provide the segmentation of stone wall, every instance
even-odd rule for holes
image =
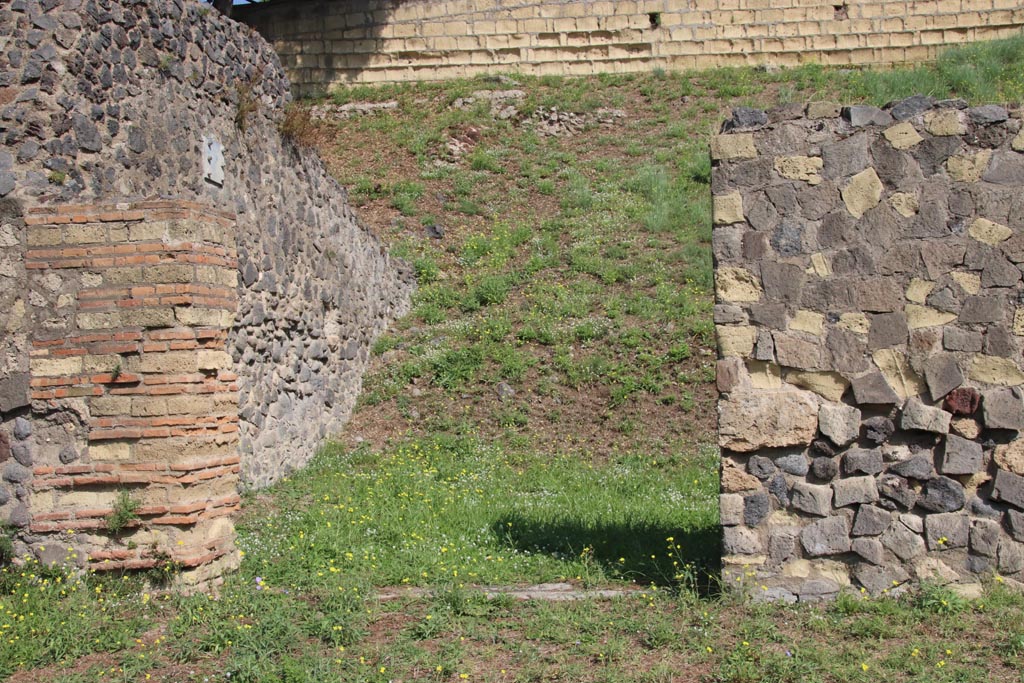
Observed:
[[[339,430],[353,408],[372,339],[407,308],[413,279],[407,266],[390,258],[377,238],[351,213],[346,195],[312,152],[296,147],[279,132],[291,94],[277,56],[256,33],[191,0],[68,0],[62,3],[15,0],[0,5],[0,308],[0,445],[9,443],[13,460],[50,430],[74,432],[82,442],[72,471],[17,472],[0,490],[0,520],[21,528],[20,542],[40,553],[45,545],[32,530],[45,521],[35,515],[65,514],[98,523],[107,502],[95,504],[91,518],[64,501],[63,487],[93,487],[90,477],[108,464],[92,444],[96,429],[170,428],[182,449],[137,444],[155,436],[128,431],[104,442],[129,464],[150,458],[167,465],[160,477],[194,476],[177,459],[203,464],[210,453],[193,436],[179,433],[175,421],[217,417],[225,431],[216,459],[234,451],[239,463],[221,463],[248,485],[263,486],[306,464],[324,437]],[[67,359],[49,368],[77,383],[54,392],[94,391],[88,396],[41,396],[45,377],[33,363],[69,316],[109,322],[116,335],[75,329],[66,349],[50,349],[53,353],[120,356],[123,376],[146,376],[133,368],[160,345],[168,345],[167,363],[183,362],[173,377],[225,377],[236,410],[230,418],[226,396],[210,396],[214,410],[180,418],[183,401],[124,401],[121,384],[81,379]],[[107,261],[75,262],[107,249],[114,260],[133,250],[166,250],[180,239],[174,231],[161,233],[161,210],[199,212],[187,220],[200,234],[181,241],[230,251],[237,262],[231,272],[198,264],[192,281],[181,268],[146,267],[118,282],[95,284]],[[169,296],[217,301],[225,318],[212,321],[197,312],[210,307],[184,302],[147,313],[148,286],[192,288]],[[193,343],[230,361],[230,367],[198,367],[215,356],[172,355]],[[153,532],[160,514],[146,495],[142,527]],[[35,458],[27,468],[62,466],[60,451]],[[68,232],[61,220],[89,216],[80,231]],[[63,252],[60,269],[36,251]],[[45,279],[26,265],[47,262]],[[219,488],[209,500],[231,507]],[[186,328],[199,329],[194,340],[160,335],[190,334]],[[116,217],[125,211],[142,211],[141,218]],[[194,409],[210,408],[209,401],[196,399]],[[124,350],[96,351],[106,343]]]
[[[573,75],[649,71],[656,67],[681,69],[760,64],[789,66],[810,62],[839,65],[914,62],[935,59],[939,46],[1016,35],[1024,24],[1024,11],[1017,0],[926,0],[909,3],[886,0],[827,1],[789,0],[719,0],[697,4],[689,0],[555,0],[544,2],[513,0],[354,0],[349,2],[279,0],[234,8],[237,17],[255,27],[275,45],[298,95],[320,95],[336,84],[446,79],[496,71],[543,75]]]
[[[725,581],[771,599],[806,600],[833,596],[847,584],[879,595],[923,579],[953,584],[963,591],[976,590],[979,578],[994,573],[1024,581],[1024,298],[1024,139],[1019,112],[917,96],[883,109],[818,103],[766,113],[740,109],[712,142],[719,404]]]

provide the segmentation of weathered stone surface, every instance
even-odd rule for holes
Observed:
[[[855,105],[842,108],[841,114],[844,119],[849,122],[852,127],[881,126],[888,125],[893,122],[893,117],[888,113],[876,107],[868,105]]]
[[[885,130],[883,134],[894,148],[900,150],[907,149],[923,141],[923,139],[913,126],[909,123],[904,122],[895,125]]]
[[[741,452],[750,452],[769,447],[780,447],[810,444],[816,434],[818,405],[813,395],[803,391],[787,389],[773,392],[755,392],[737,391],[719,402],[719,447]]]
[[[869,168],[852,177],[849,182],[841,189],[841,196],[848,211],[856,218],[860,218],[870,209],[876,206],[880,201],[884,189],[877,174],[873,168]]]
[[[761,488],[761,484],[758,479],[736,467],[723,466],[721,476],[721,487],[723,492],[728,493],[738,493],[751,490],[756,490]]]
[[[874,416],[864,421],[863,425],[865,430],[865,438],[877,445],[884,443],[891,437],[895,430],[895,425],[892,420],[884,416]]]
[[[776,466],[785,473],[797,476],[805,476],[809,470],[809,463],[806,457],[801,453],[795,453],[774,459]]]
[[[1011,237],[1014,233],[1011,229],[1004,225],[999,224],[985,218],[977,218],[972,223],[968,230],[968,234],[975,239],[986,244],[993,245],[997,245]]]
[[[876,566],[861,563],[856,566],[853,573],[854,579],[873,596],[877,596],[887,593],[909,581],[910,577],[906,570],[898,566]]]
[[[925,361],[924,374],[933,401],[940,400],[963,383],[965,379],[955,356],[948,354],[938,354]]]
[[[1012,386],[1024,384],[1024,375],[1014,360],[1005,358],[977,354],[972,357],[969,373],[969,377],[975,381],[993,385]]]
[[[984,182],[1020,188],[1024,183],[1024,155],[1014,153],[1003,150],[999,150],[994,153],[988,168],[982,177]]]
[[[2,474],[2,479],[13,484],[22,484],[31,480],[32,476],[32,471],[26,467],[20,464],[15,461],[11,460],[3,467]]]
[[[801,533],[801,542],[807,555],[811,557],[816,557],[839,554],[849,552],[851,548],[850,529],[850,520],[845,516],[835,516],[816,521],[805,527]]]
[[[928,327],[932,327],[945,325],[957,319],[957,314],[937,309],[932,307],[909,304],[905,307],[908,329],[913,330]]]
[[[819,345],[800,336],[784,332],[774,332],[773,339],[778,363],[784,367],[812,370],[818,368],[821,364],[821,349]]]
[[[760,285],[752,273],[744,268],[734,267],[719,267],[715,274],[716,294],[719,302],[756,302],[762,297],[762,291]]]
[[[883,375],[879,372],[873,372],[853,379],[852,386],[856,402],[862,404],[891,405],[899,402],[900,398],[888,383]]]
[[[935,105],[935,98],[921,94],[916,94],[886,106],[894,120],[903,121],[928,111]]]
[[[881,534],[889,527],[892,520],[892,514],[884,509],[871,505],[862,505],[857,511],[852,533],[855,536],[876,536]]]
[[[1024,439],[1018,438],[1006,444],[997,445],[994,451],[993,459],[997,467],[1001,469],[1006,470],[1014,474],[1024,476]]]
[[[977,421],[968,417],[955,417],[951,422],[951,432],[966,439],[973,440],[977,439],[981,433],[981,428]]]
[[[835,372],[794,371],[790,370],[785,373],[784,378],[787,383],[806,389],[827,400],[835,402],[840,400],[850,385],[849,381],[840,374]]]
[[[811,472],[817,479],[825,481],[831,481],[839,474],[839,466],[838,462],[835,458],[822,456],[812,459]]]
[[[948,109],[931,111],[925,114],[924,122],[927,131],[934,136],[957,136],[966,133],[966,127],[961,118],[961,116],[956,110]]]
[[[968,515],[960,513],[928,514],[924,520],[926,542],[929,550],[943,550],[966,547],[968,543],[968,538],[970,526]]]
[[[838,479],[832,482],[833,492],[833,504],[837,508],[855,504],[876,502],[880,498],[874,477],[866,476]]]
[[[927,481],[923,488],[921,497],[917,501],[918,506],[933,512],[954,512],[963,508],[965,503],[965,495],[963,486],[955,480],[942,476],[937,476]]]
[[[961,387],[951,391],[945,398],[943,405],[946,411],[954,415],[973,415],[977,410],[980,404],[981,394],[975,389],[971,387]]]
[[[842,462],[843,472],[848,475],[859,474],[877,474],[881,472],[883,467],[883,458],[880,450],[876,449],[871,449],[853,448],[846,452],[842,457]]]
[[[907,343],[909,331],[906,315],[902,312],[892,312],[873,315],[869,316],[870,326],[868,341],[868,349],[875,350]]]
[[[983,463],[983,452],[981,444],[960,437],[952,434],[947,434],[938,469],[941,473],[954,475],[973,474],[981,470]]]
[[[784,508],[788,507],[790,503],[789,494],[789,486],[787,481],[785,475],[780,472],[775,475],[768,483],[766,487],[769,494],[775,498],[779,506]]]
[[[1024,477],[1005,470],[999,469],[996,473],[992,493],[992,498],[996,500],[1008,503],[1020,509],[1024,509]]]
[[[901,522],[897,521],[892,523],[889,529],[882,534],[879,539],[883,546],[901,560],[906,562],[923,554],[926,550],[925,543],[921,536],[908,528]]]
[[[834,403],[823,403],[819,410],[818,420],[820,431],[826,436],[837,446],[842,447],[847,445],[858,437],[860,430],[861,411],[855,407]]]
[[[733,493],[720,494],[720,523],[724,526],[735,526],[743,523],[744,501],[743,496]]]
[[[774,303],[795,303],[801,300],[801,293],[806,277],[804,271],[798,266],[787,263],[779,263],[771,261],[763,261],[761,265],[761,276],[765,294]]]
[[[716,338],[720,358],[747,358],[752,355],[758,330],[751,326],[735,326],[719,325],[716,329]]]
[[[968,330],[964,330],[957,327],[948,327],[943,330],[943,345],[946,350],[953,351],[981,352],[983,344],[983,338],[980,333]]]
[[[891,503],[894,508],[909,509],[913,508],[920,495],[911,487],[905,478],[891,474],[884,474],[879,477],[878,486],[883,503]]]
[[[853,539],[851,546],[852,551],[870,563],[881,566],[884,562],[884,547],[879,540],[872,538],[861,537]]]
[[[742,195],[738,192],[734,192],[729,194],[715,196],[713,199],[713,222],[717,225],[725,225],[729,224],[740,223],[745,221],[743,201]]]
[[[822,178],[819,174],[823,166],[823,160],[819,157],[795,156],[781,156],[775,158],[774,164],[776,172],[784,178],[806,182],[811,185],[817,185],[822,182]]]
[[[769,479],[774,475],[777,469],[774,462],[769,458],[759,455],[755,455],[750,458],[747,465],[748,472],[762,481]]]
[[[992,150],[983,150],[971,156],[957,155],[949,158],[946,162],[947,170],[951,179],[955,181],[969,183],[978,182],[986,169],[992,157]]]
[[[972,123],[979,125],[989,125],[1006,121],[1008,117],[1008,112],[1003,106],[991,104],[971,108],[968,111],[968,116]]]
[[[997,552],[999,539],[1001,535],[1001,531],[1000,526],[997,522],[989,520],[979,520],[977,519],[972,521],[969,535],[969,546],[971,551],[987,557],[995,557]]]
[[[768,553],[769,561],[775,564],[781,564],[792,557],[796,548],[796,543],[799,536],[799,528],[786,526],[788,527],[777,527],[772,529],[769,536],[768,547]]]
[[[901,427],[904,429],[924,431],[942,434],[948,433],[951,414],[938,408],[929,407],[917,398],[911,398],[904,405],[901,417]]]
[[[1008,531],[1013,538],[1018,541],[1024,541],[1024,513],[1014,509],[1011,509],[1006,512],[1006,526]]]
[[[841,108],[839,104],[834,102],[823,101],[821,102],[811,102],[807,104],[806,112],[807,118],[812,119],[835,118],[839,116]]]
[[[743,520],[745,525],[749,527],[755,527],[768,517],[771,511],[771,508],[768,496],[764,491],[760,491],[747,495],[744,498]]]
[[[1005,536],[1000,539],[997,551],[997,566],[1000,572],[1007,574],[1014,574],[1024,570],[1024,545]]]
[[[817,516],[826,517],[831,514],[831,508],[833,492],[831,486],[809,484],[803,481],[797,481],[790,491],[791,506],[795,509]]]
[[[769,120],[767,113],[763,110],[741,106],[733,108],[731,118],[723,122],[722,127],[723,133],[735,130],[753,130],[764,126],[768,124]]]
[[[935,474],[931,458],[923,455],[916,455],[890,466],[889,471],[902,477],[924,481],[932,478]]]
[[[734,133],[718,135],[713,137],[710,143],[712,159],[719,160],[750,159],[758,157],[752,133]]]
[[[729,526],[723,528],[723,553],[726,555],[755,555],[763,552],[763,546],[760,538],[757,532],[742,526]]]
[[[982,395],[982,404],[984,424],[987,428],[998,429],[1020,430],[1024,429],[1024,395],[1019,387],[986,390]]]

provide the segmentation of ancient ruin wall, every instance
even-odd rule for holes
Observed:
[[[922,579],[955,584],[967,592],[988,574],[1024,580],[1024,282],[1024,139],[1019,111],[915,97],[884,110],[819,103],[767,113],[741,109],[712,142],[719,404],[719,441],[722,451],[721,515],[725,582],[770,599],[806,600],[830,597],[849,584],[878,595]]]
[[[259,487],[305,465],[325,436],[338,431],[353,407],[373,337],[407,307],[412,277],[353,216],[344,193],[313,153],[295,147],[278,132],[291,93],[276,55],[256,33],[195,2],[178,0],[71,0],[61,3],[15,0],[0,4],[0,306],[0,418],[0,520],[18,527],[20,542],[38,552],[69,542],[81,560],[108,549],[100,522],[112,509],[108,493],[125,486],[143,507],[139,532],[157,531],[161,491],[177,486],[198,500],[174,499],[168,514],[185,516],[229,505],[227,482],[205,498],[197,481],[171,483],[194,473],[179,462],[238,457],[225,475]],[[228,383],[213,401],[143,400],[143,396],[171,395],[174,384]],[[175,261],[205,258],[207,248],[231,253],[236,265],[216,274],[197,264],[193,279]],[[177,429],[185,419],[224,430],[215,454]],[[161,210],[196,212],[186,223],[207,226],[187,239],[168,227]],[[132,249],[158,256],[133,274],[105,270]],[[168,549],[160,543],[145,546],[184,564],[204,555],[181,538]],[[162,463],[158,482],[111,478],[152,459]],[[139,447],[139,440],[166,438],[135,429],[166,429],[179,453],[167,446]],[[92,520],[95,534],[66,535],[67,521]],[[200,314],[204,297],[223,303],[217,323]],[[150,315],[145,310],[151,285],[170,298]],[[109,325],[96,330],[80,324],[82,316]],[[140,556],[106,556],[108,567]],[[232,289],[232,297],[201,291],[205,287]],[[50,396],[48,378],[66,382]],[[193,291],[168,293],[160,288],[192,287]],[[104,367],[90,365],[92,356],[103,356]],[[216,357],[229,366],[207,366]]]
[[[1018,34],[1024,23],[1024,11],[1017,0],[928,0],[909,2],[854,0],[848,2],[793,0],[717,0],[695,4],[692,0],[554,0],[542,3],[513,0],[359,0],[348,2],[277,1],[235,8],[238,17],[256,28],[275,45],[298,95],[319,94],[338,84],[447,79],[497,71],[544,75],[576,75],[649,71],[656,67],[680,69],[759,64],[788,66],[811,62],[842,65],[911,62],[935,59],[939,46]]]

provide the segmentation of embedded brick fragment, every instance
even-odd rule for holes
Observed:
[[[951,414],[941,409],[928,406],[916,397],[908,400],[904,405],[901,417],[901,425],[903,429],[924,431],[942,434],[948,433]]]
[[[985,391],[982,395],[983,420],[986,428],[999,429],[1020,430],[1024,429],[1024,396],[1020,387],[1011,387]]]
[[[981,398],[981,394],[975,389],[971,387],[960,387],[953,390],[947,394],[943,403],[945,410],[955,415],[963,415],[967,416],[972,415],[976,412],[980,404]]]

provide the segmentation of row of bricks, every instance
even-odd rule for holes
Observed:
[[[238,384],[225,385],[210,383],[200,385],[193,384],[185,385],[170,385],[155,387],[137,387],[129,389],[106,391],[100,386],[76,386],[60,387],[53,389],[32,389],[31,394],[32,400],[46,401],[71,398],[100,397],[107,395],[120,396],[165,396],[204,395],[226,393],[234,393],[238,391]]]
[[[96,299],[79,301],[79,309],[93,311],[147,308],[164,308],[172,306],[194,305],[233,311],[237,308],[237,297],[233,295],[229,298],[216,298],[207,296],[190,294],[176,294],[156,297],[110,299]]]
[[[182,252],[205,253],[226,256],[232,251],[219,245],[202,242],[188,242],[168,243],[159,241],[120,243],[86,246],[67,246],[58,248],[32,249],[28,250],[25,255],[26,261],[41,259],[66,258],[76,258],[92,256],[165,253],[170,257]]]
[[[137,265],[142,266],[153,266],[170,263],[212,265],[230,269],[237,269],[237,259],[191,252],[175,254],[171,260],[155,254],[115,257],[79,258],[56,260],[30,260],[26,255],[25,268],[29,270],[62,269],[103,269]]]
[[[66,531],[82,531],[108,528],[105,517],[110,515],[114,511],[109,508],[103,516],[84,519],[76,519],[57,522],[32,522],[29,529],[34,533],[52,533]],[[186,526],[191,526],[207,520],[228,516],[238,511],[241,507],[238,505],[210,510],[200,514],[190,515],[169,515],[145,520],[145,525]],[[124,525],[128,528],[143,526],[143,520],[131,520]]]
[[[193,414],[187,415],[164,415],[145,417],[129,417],[125,416],[107,417],[95,417],[90,419],[89,426],[91,430],[102,430],[116,428],[141,428],[183,426],[208,427],[239,422],[238,413],[223,413],[219,415],[204,414],[201,417]]]
[[[189,202],[160,202],[161,206],[154,203],[138,203],[124,209],[108,206],[86,205],[68,205],[31,207],[26,213],[25,224],[30,225],[105,222],[126,222],[143,220],[208,219],[215,219],[226,224],[233,224],[235,217],[232,213],[219,211],[203,205]]]
[[[78,298],[81,302],[95,300],[130,298],[141,298],[174,294],[190,294],[223,298],[232,298],[236,293],[236,289],[224,286],[218,286],[201,283],[162,283],[156,284],[139,285],[128,287],[103,287],[83,289],[78,292]]]
[[[116,388],[107,390],[113,395],[131,395],[139,393],[150,393],[149,389],[169,385],[186,385],[203,384],[209,386],[217,386],[219,391],[232,391],[238,388],[227,384],[214,384],[212,380],[222,383],[237,381],[238,375],[230,370],[218,370],[216,375],[211,376],[203,373],[171,374],[156,373],[146,374],[121,373],[117,375],[110,373],[88,374],[51,377],[34,377],[29,381],[32,388],[42,388],[62,386],[101,385],[123,385],[127,384],[142,385],[125,390]]]
[[[154,473],[124,472],[101,474],[86,474],[69,477],[55,477],[35,479],[32,484],[33,490],[38,491],[73,488],[78,489],[96,486],[149,484],[150,485],[189,486],[225,477],[236,475],[240,472],[240,465],[229,465],[224,467],[200,469],[190,473],[171,475]]]
[[[186,350],[206,349],[213,350],[223,348],[224,344],[223,340],[199,341],[192,339],[167,342],[152,341],[142,342],[117,342],[103,343],[88,347],[77,347],[55,348],[48,349],[46,356],[57,357],[68,357],[92,355],[131,354]]]
[[[64,337],[47,340],[36,340],[32,343],[37,348],[68,345],[77,345],[110,342],[142,341],[147,339],[156,340],[211,339],[226,339],[226,330],[213,328],[177,328],[142,331],[122,331],[103,333],[92,333],[84,335]]]
[[[198,553],[204,553],[213,551],[232,550],[235,538],[231,535],[205,539],[201,542],[175,547],[174,556],[183,557],[193,556]],[[112,561],[154,557],[145,546],[134,549],[119,547],[105,549],[96,549],[89,552],[88,560],[96,562]],[[166,559],[156,555],[154,559]]]
[[[130,471],[172,471],[187,472],[223,466],[240,464],[240,457],[236,454],[172,464],[158,463],[88,464],[60,466],[37,466],[33,468],[33,474],[37,477],[52,475],[62,476],[95,473],[112,473]]]
[[[217,428],[197,426],[193,428],[176,427],[130,428],[91,431],[88,438],[90,442],[99,441],[150,438],[169,438],[181,436],[204,436],[218,434],[233,434],[238,432],[239,428],[237,423],[221,424]]]
[[[241,499],[236,493],[222,498],[167,505],[153,505],[141,506],[134,511],[141,517],[151,517],[173,515],[191,515],[227,506],[240,505]],[[88,509],[70,510],[47,513],[34,514],[31,519],[36,522],[46,522],[70,520],[81,520],[99,517],[107,517],[113,512],[113,508],[90,508]]]
[[[150,569],[164,565],[166,558],[159,557],[151,558],[118,561],[104,560],[92,564],[90,568],[99,571],[119,571]],[[233,551],[233,548],[226,548],[222,550],[213,551],[197,556],[173,556],[171,560],[185,568],[198,567],[209,563]]]

